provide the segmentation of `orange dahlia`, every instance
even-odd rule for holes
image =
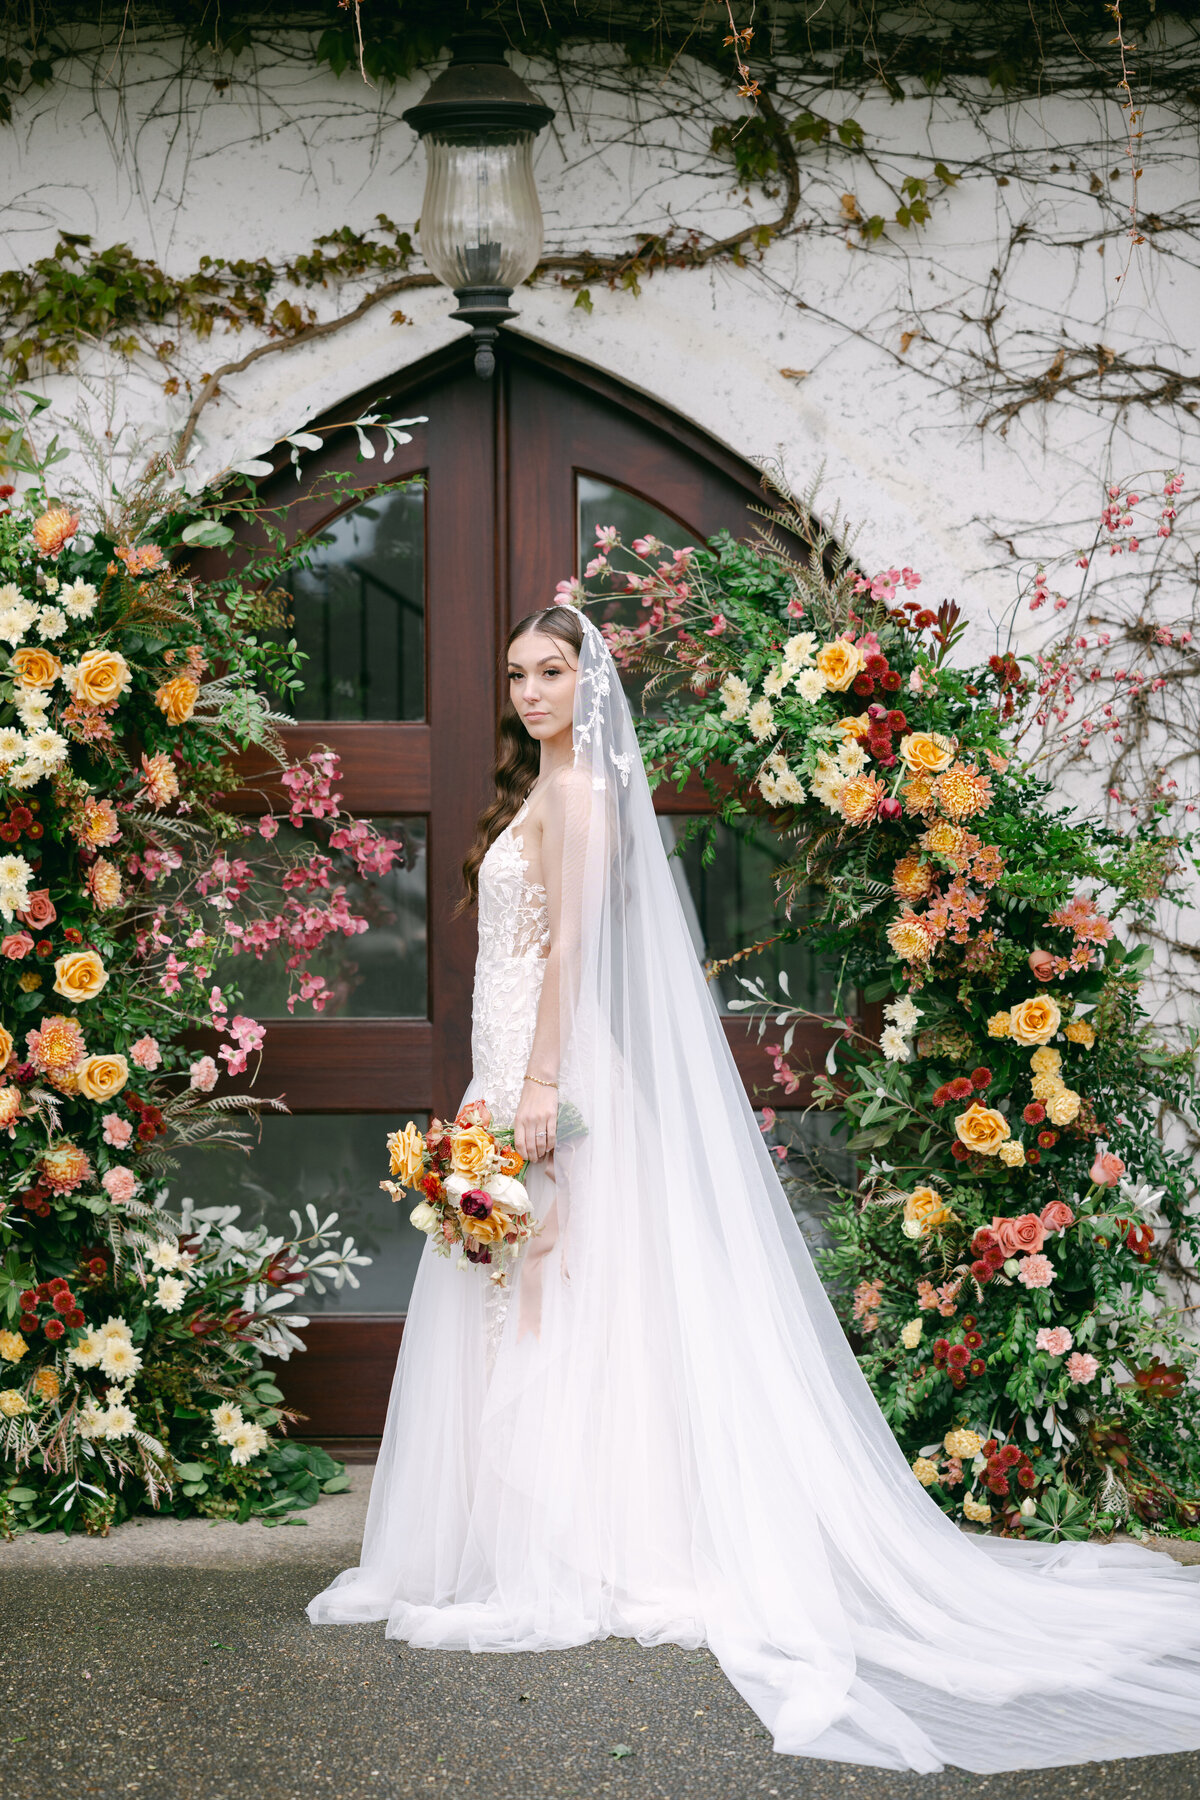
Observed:
[[[39,1159],[39,1165],[53,1193],[63,1195],[73,1192],[93,1175],[92,1165],[86,1153],[79,1147],[67,1141],[62,1141],[44,1152]]]
[[[909,813],[922,814],[930,810],[934,803],[934,778],[927,775],[920,775],[905,783],[901,791],[904,808]]]
[[[886,935],[893,950],[902,960],[912,963],[923,963],[929,959],[933,948],[933,941],[921,917],[907,910],[888,927]]]
[[[926,897],[933,886],[933,872],[931,866],[914,853],[898,860],[894,866],[892,886],[899,898],[911,903]]]
[[[63,1015],[53,1015],[46,1019],[39,1030],[28,1032],[27,1037],[31,1059],[38,1070],[48,1075],[63,1074],[75,1068],[86,1058],[87,1051],[82,1030],[76,1019]]]
[[[851,778],[842,786],[838,795],[838,807],[848,822],[854,825],[866,823],[875,816],[880,802],[885,796],[886,790],[875,775],[859,775]]]
[[[972,765],[955,764],[938,776],[934,784],[934,796],[941,811],[953,820],[969,818],[987,809],[992,802],[993,794],[989,778],[979,773]]]
[[[51,508],[37,519],[32,526],[32,534],[38,550],[43,556],[56,557],[78,530],[79,516],[60,506]]]

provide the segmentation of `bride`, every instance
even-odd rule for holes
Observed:
[[[710,1649],[785,1752],[926,1772],[950,1763],[981,1773],[1200,1748],[1200,1571],[1138,1546],[1050,1545],[962,1534],[915,1480],[860,1371],[814,1269],[739,1078],[686,926],[658,829],[628,703],[602,634],[576,607],[555,604],[520,621],[508,642],[508,691],[493,801],[464,867],[479,919],[468,1100],[485,1099],[496,1124],[512,1123],[539,1231],[506,1286],[425,1248],[410,1305],[357,1567],[342,1572],[306,1609],[312,1623],[375,1621],[416,1647],[526,1652],[579,1645],[611,1634]]]

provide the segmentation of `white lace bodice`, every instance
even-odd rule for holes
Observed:
[[[546,957],[550,948],[549,918],[544,885],[528,881],[529,866],[516,830],[527,813],[528,800],[488,848],[479,870],[478,941],[472,1012],[472,1088],[486,1097],[496,1124],[510,1124],[516,1112],[533,1037]]]

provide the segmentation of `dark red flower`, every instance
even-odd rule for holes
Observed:
[[[981,1285],[990,1279],[993,1271],[991,1265],[983,1259],[972,1262],[971,1267],[971,1274]]]
[[[952,1367],[962,1368],[970,1361],[969,1352],[963,1344],[956,1344],[949,1347],[948,1360]]]
[[[991,1226],[980,1226],[972,1236],[972,1249],[981,1254],[999,1245],[999,1236]]]
[[[106,1259],[100,1254],[90,1259],[87,1266],[92,1275],[101,1279],[107,1275],[108,1267]]]
[[[969,1371],[972,1377],[977,1378],[981,1377],[986,1371],[986,1360],[982,1358],[977,1357],[971,1360]]]
[[[1010,1492],[1008,1478],[1002,1474],[990,1475],[986,1485],[992,1493],[998,1495],[1006,1495]]]
[[[993,1078],[992,1073],[988,1068],[981,1066],[972,1071],[970,1079],[973,1086],[976,1090],[982,1090],[989,1086]]]
[[[157,1130],[154,1124],[143,1116],[142,1120],[137,1129],[137,1136],[139,1140],[148,1142],[153,1140],[157,1135]]]
[[[894,797],[890,796],[884,798],[880,803],[878,809],[878,816],[882,819],[893,823],[902,816],[902,806],[900,800]]]
[[[63,1292],[69,1288],[69,1283],[64,1277],[58,1277],[50,1280],[47,1286],[47,1291],[51,1295]]]
[[[945,1359],[950,1348],[948,1340],[943,1337],[934,1340],[933,1350],[935,1361],[940,1361]]]
[[[27,1336],[38,1329],[39,1320],[37,1313],[29,1314],[22,1313],[19,1319],[19,1329]]]
[[[1038,1135],[1038,1144],[1043,1148],[1050,1149],[1057,1143],[1058,1134],[1053,1130],[1047,1129],[1042,1131]]]
[[[951,1154],[954,1159],[960,1161],[966,1161],[969,1157],[970,1153],[966,1146],[956,1140],[951,1148]]]
[[[944,1085],[938,1088],[932,1096],[930,1102],[931,1106],[939,1108],[945,1105],[950,1097],[947,1087]]]
[[[956,1390],[961,1388],[965,1385],[966,1377],[960,1370],[950,1370],[949,1375],[952,1385]]]
[[[77,927],[65,927],[63,933],[64,939],[68,942],[74,944],[82,943],[83,939],[83,934]]]
[[[951,1099],[957,1100],[966,1099],[972,1094],[973,1086],[971,1079],[961,1076],[952,1080],[948,1085],[948,1092]]]
[[[1035,1485],[1036,1477],[1031,1465],[1026,1463],[1017,1470],[1016,1478],[1020,1485],[1027,1489]]]
[[[899,710],[890,710],[886,717],[886,722],[889,729],[893,733],[906,731],[908,722],[905,713]]]
[[[1038,1102],[1032,1102],[1025,1107],[1022,1115],[1025,1122],[1030,1125],[1040,1124],[1046,1115],[1044,1106]]]
[[[36,942],[35,949],[35,954],[39,957],[43,959],[53,954],[53,942],[49,939],[44,938]]]
[[[853,690],[857,695],[865,697],[874,693],[875,686],[874,679],[864,671],[857,676],[853,683]]]
[[[22,1290],[19,1295],[19,1303],[22,1308],[26,1310],[36,1307],[38,1297],[35,1290]]]
[[[963,1315],[962,1323],[964,1330],[974,1330],[977,1325],[977,1320],[975,1316],[971,1314]]]
[[[936,615],[928,609],[922,609],[914,615],[913,624],[920,629],[927,628],[936,622]]]
[[[1040,1163],[1041,1158],[1040,1151],[1034,1147],[1028,1147],[1026,1151],[1026,1161],[1028,1165],[1036,1165]]]
[[[994,1272],[1002,1268],[1006,1259],[1006,1254],[1002,1247],[995,1245],[986,1252],[986,1259]]]
[[[979,1349],[982,1345],[983,1341],[982,1334],[977,1330],[969,1330],[964,1333],[963,1343],[972,1350]]]
[[[880,678],[888,672],[888,666],[886,658],[878,653],[867,657],[865,665],[866,673],[875,678]]]
[[[76,1307],[70,1314],[66,1315],[65,1324],[71,1328],[74,1329],[83,1327],[86,1322],[85,1315],[82,1309]]]
[[[47,1320],[43,1329],[46,1337],[52,1341],[61,1338],[64,1334],[67,1327],[61,1318],[55,1317]]]
[[[993,1437],[985,1441],[981,1447],[981,1453],[986,1457],[990,1457],[994,1455],[998,1447],[998,1441]]]
[[[492,1198],[482,1189],[474,1189],[466,1191],[459,1203],[460,1211],[468,1217],[483,1219],[490,1216],[492,1209]]]
[[[888,692],[895,692],[899,690],[902,684],[902,677],[898,672],[892,671],[881,678],[881,687]]]
[[[1018,1446],[1010,1443],[1004,1446],[998,1453],[1003,1467],[1007,1469],[1015,1466],[1021,1462],[1021,1452]]]
[[[74,1309],[75,1303],[73,1295],[68,1290],[61,1290],[55,1295],[52,1303],[55,1311],[61,1314],[68,1313]]]

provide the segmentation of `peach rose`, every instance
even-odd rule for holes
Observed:
[[[455,1134],[452,1150],[452,1169],[472,1181],[477,1181],[487,1174],[493,1163],[494,1153],[494,1144],[489,1132],[483,1125],[469,1125]]]
[[[1051,953],[1040,949],[1032,952],[1028,959],[1028,965],[1036,980],[1045,982],[1053,978],[1055,970],[1055,960]]]
[[[860,648],[841,637],[822,647],[815,657],[815,665],[824,678],[828,689],[835,692],[846,691],[866,664]]]
[[[168,723],[178,726],[190,720],[199,692],[199,684],[187,675],[181,674],[161,685],[154,694],[156,703],[166,716]]]
[[[1022,1002],[1010,1010],[1010,1035],[1015,1042],[1023,1046],[1045,1044],[1057,1031],[1061,1023],[1061,1011],[1056,1001],[1048,995],[1041,995]]]
[[[43,647],[25,647],[15,651],[11,657],[10,663],[20,687],[31,690],[51,688],[62,671],[61,661],[54,653]]]
[[[43,556],[56,557],[78,530],[79,516],[60,506],[51,508],[33,523],[32,534],[37,548]]]
[[[1046,1229],[1044,1222],[1037,1214],[1031,1213],[1013,1218],[993,1218],[992,1227],[1006,1256],[1040,1252],[1045,1239]]]
[[[996,1155],[1001,1143],[1011,1135],[1007,1120],[998,1110],[983,1107],[976,1102],[955,1120],[955,1130],[960,1141],[970,1150],[982,1155]]]
[[[10,934],[0,940],[0,955],[9,960],[22,960],[34,948],[34,939],[25,931]]]
[[[56,959],[53,991],[76,1002],[94,998],[108,981],[108,974],[99,956],[92,950],[68,953]]]
[[[127,1060],[122,1053],[113,1053],[89,1055],[76,1071],[78,1078],[77,1092],[89,1100],[101,1102],[106,1101],[122,1089],[128,1080],[129,1070]]]
[[[30,891],[24,907],[16,912],[16,918],[36,933],[57,920],[57,911],[51,899],[48,887]]]
[[[94,648],[85,652],[73,669],[70,678],[71,689],[75,699],[85,704],[101,708],[114,704],[129,685],[131,678],[131,671],[124,657],[118,652],[102,648]]]
[[[899,753],[902,760],[914,775],[935,774],[947,768],[953,759],[956,745],[953,740],[939,733],[918,731],[906,735],[899,745]]]
[[[1043,1208],[1040,1215],[1042,1225],[1047,1232],[1062,1230],[1067,1228],[1074,1223],[1075,1216],[1071,1207],[1065,1202],[1055,1200],[1047,1203]]]
[[[403,1132],[393,1132],[387,1136],[387,1145],[390,1156],[390,1171],[393,1176],[399,1176],[406,1187],[416,1188],[424,1173],[425,1139],[411,1120],[406,1125]]]

